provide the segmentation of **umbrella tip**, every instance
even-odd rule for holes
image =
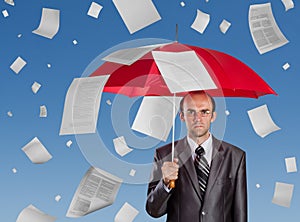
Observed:
[[[175,41],[178,42],[178,24],[176,24],[175,38]]]

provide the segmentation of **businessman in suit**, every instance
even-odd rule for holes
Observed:
[[[247,222],[247,193],[246,170],[246,159],[245,152],[239,148],[233,145],[215,138],[209,131],[211,123],[216,119],[215,104],[214,99],[203,91],[195,91],[188,94],[183,98],[180,104],[180,119],[186,124],[187,130],[187,136],[180,140],[176,141],[174,146],[175,154],[174,162],[171,162],[171,143],[160,148],[156,149],[151,177],[151,180],[148,186],[148,193],[146,205],[146,209],[149,215],[156,218],[167,214],[167,222]],[[170,182],[175,179],[175,188],[170,188]]]

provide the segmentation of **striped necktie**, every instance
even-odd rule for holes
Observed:
[[[206,190],[207,184],[208,179],[210,170],[208,163],[205,157],[204,158],[205,151],[203,147],[199,146],[200,147],[197,147],[195,151],[196,155],[194,162],[195,167],[199,184],[201,192],[201,198],[203,202],[204,195]]]

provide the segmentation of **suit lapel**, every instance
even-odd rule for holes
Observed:
[[[196,172],[195,167],[193,161],[191,150],[188,144],[187,139],[186,137],[176,144],[176,148],[177,156],[179,160],[180,166],[183,166],[184,169],[188,175],[190,179],[194,189],[196,192],[199,198],[201,199],[200,191],[200,187],[198,181]]]
[[[223,146],[222,148],[221,141],[220,141],[213,137],[213,148],[212,159],[209,177],[206,190],[205,196],[208,196],[218,176],[224,157]]]

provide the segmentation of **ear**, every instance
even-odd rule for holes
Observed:
[[[180,112],[179,117],[180,115],[180,120],[183,122],[185,122],[184,113],[182,112]]]
[[[217,113],[215,112],[212,113],[211,122],[210,120],[211,123],[214,122],[217,116]]]

